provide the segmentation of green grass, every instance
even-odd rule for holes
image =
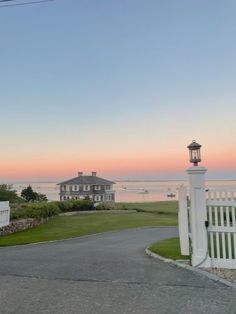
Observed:
[[[108,213],[84,214],[80,214],[76,216],[63,216],[52,218],[46,223],[37,227],[6,236],[0,237],[0,246],[6,246],[31,243],[70,238],[107,231],[148,226],[166,226],[177,225],[177,215],[150,213],[126,213],[122,211],[117,214]]]
[[[168,239],[160,241],[152,245],[149,249],[153,252],[165,258],[176,260],[181,259],[189,259],[189,256],[185,256],[181,255],[180,250],[179,238],[170,238],[172,239]]]
[[[139,212],[127,213],[123,210],[115,214],[108,211],[107,213],[85,214],[81,214],[74,216],[64,216],[52,218],[46,223],[37,227],[6,236],[0,237],[0,246],[6,246],[39,242],[64,239],[97,233],[102,232],[131,228],[149,226],[166,226],[177,225],[177,202],[165,202],[139,203],[116,203],[116,209],[128,209],[135,209]]]
[[[117,203],[116,206],[117,209],[136,209],[140,211],[152,213],[170,215],[177,215],[178,211],[178,202],[176,201],[160,201],[158,202],[138,203]]]

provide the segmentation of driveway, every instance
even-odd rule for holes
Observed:
[[[144,228],[105,233],[97,235],[50,243],[4,248],[0,248],[0,313],[28,314],[41,313],[58,314],[111,313],[135,313],[140,314],[151,313],[175,313],[188,314],[193,313],[236,314],[236,290],[211,280],[206,277],[181,268],[155,260],[145,254],[145,247],[156,241],[178,235],[175,227],[164,227],[162,228]]]

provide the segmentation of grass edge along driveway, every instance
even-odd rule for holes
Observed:
[[[52,218],[46,223],[37,227],[5,236],[0,237],[0,246],[8,246],[25,244],[56,240],[60,240],[109,231],[126,229],[130,228],[160,226],[173,226],[177,225],[177,210],[176,212],[171,208],[170,212],[167,210],[161,213],[157,212],[149,212],[147,211],[143,212],[125,213],[125,211],[121,211],[117,214],[105,213],[71,216],[64,216]]]
[[[169,238],[171,239],[167,239],[159,241],[151,245],[149,248],[150,251],[159,255],[165,258],[175,260],[189,260],[190,258],[189,256],[185,256],[181,255],[180,248],[179,238]]]

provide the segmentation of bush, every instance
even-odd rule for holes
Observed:
[[[56,216],[62,212],[77,211],[86,211],[95,209],[93,202],[89,200],[67,200],[65,201],[52,202],[46,203],[47,202],[35,203],[29,203],[19,204],[18,206],[11,210],[11,220],[14,219],[35,218],[36,219],[46,218]]]
[[[61,212],[60,209],[56,203],[57,202],[54,202],[50,203],[45,203],[29,204],[31,205],[26,204],[22,204],[21,208],[18,209],[12,212],[11,213],[11,219],[15,219],[32,218],[39,219],[44,218],[48,218],[54,216],[56,216]]]
[[[59,209],[60,207],[61,212],[78,211],[86,211],[93,210],[95,209],[94,204],[91,200],[67,200],[63,201],[57,202]]]
[[[115,208],[115,207],[114,203],[102,203],[98,204],[95,208],[97,210],[111,210]]]

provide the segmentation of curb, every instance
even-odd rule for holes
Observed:
[[[214,281],[219,282],[225,285],[234,289],[236,289],[236,284],[233,283],[214,274],[208,272],[202,269],[196,268],[195,268],[192,266],[180,263],[176,261],[169,259],[163,257],[149,250],[149,248],[148,246],[145,250],[146,254],[151,257],[155,259],[157,259],[163,261],[163,262],[171,264],[181,268],[183,268],[201,275],[205,276]]]

